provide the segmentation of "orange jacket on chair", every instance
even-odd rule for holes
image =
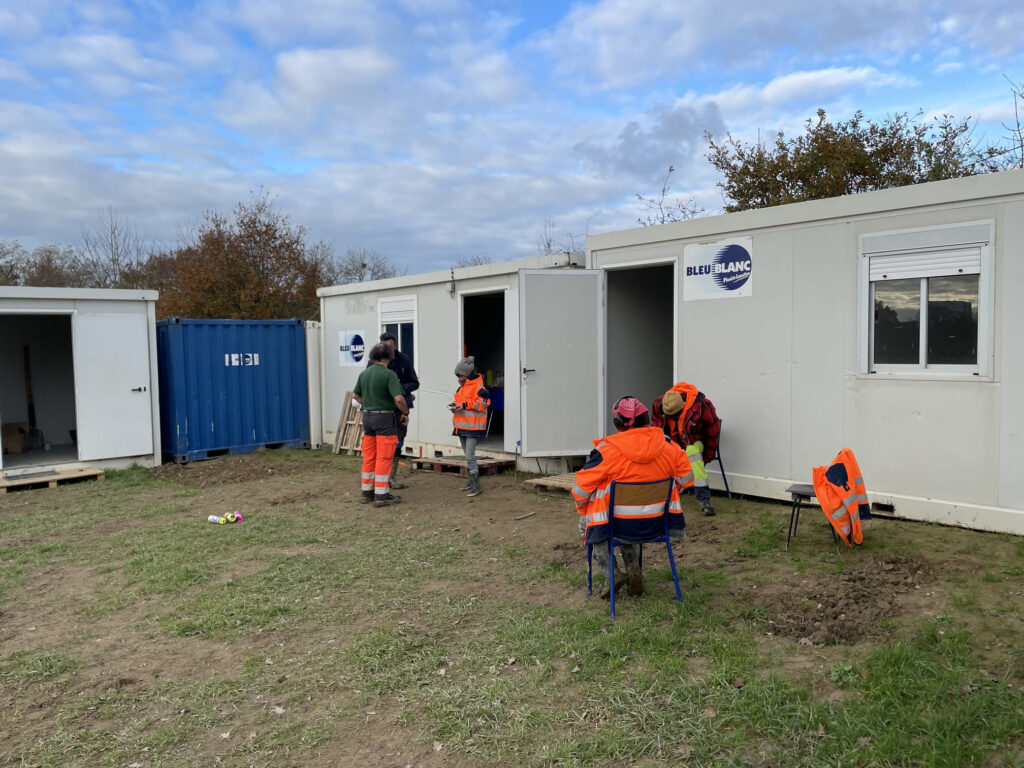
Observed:
[[[675,478],[669,508],[669,528],[679,530],[686,526],[679,498],[679,490],[693,484],[693,475],[689,460],[683,450],[664,435],[661,430],[653,427],[642,427],[617,433],[595,441],[595,448],[583,469],[577,472],[572,494],[578,511],[585,519],[585,542],[589,544],[608,541],[609,503],[612,482],[644,482],[661,480],[668,477]],[[630,519],[621,521],[616,517],[616,535],[628,539],[633,533]],[[647,517],[661,517],[663,504],[652,507]],[[636,515],[635,527],[644,529],[643,515]]]
[[[827,518],[837,533],[847,545],[863,543],[861,520],[871,518],[864,481],[858,464],[851,449],[844,447],[828,467],[817,467],[813,469],[813,483],[815,494]]]

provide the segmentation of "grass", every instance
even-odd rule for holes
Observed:
[[[66,613],[68,631],[5,638],[0,664],[2,699],[0,763],[49,766],[345,764],[354,749],[399,728],[393,748],[439,749],[482,766],[919,766],[1020,765],[1024,759],[1024,635],[1021,630],[1024,546],[1006,536],[943,545],[961,558],[976,550],[982,567],[952,571],[942,612],[922,612],[911,626],[893,626],[883,639],[851,646],[809,649],[789,640],[764,638],[768,608],[735,595],[757,571],[757,584],[837,574],[849,564],[829,555],[784,554],[785,513],[759,503],[722,500],[717,526],[728,533],[719,567],[680,565],[685,600],[675,601],[668,569],[648,567],[649,594],[608,621],[606,605],[595,599],[528,599],[533,591],[582,594],[586,574],[521,541],[437,530],[428,521],[322,510],[319,504],[285,503],[254,507],[242,526],[202,526],[204,508],[245,491],[183,487],[136,468],[108,474],[105,483],[13,495],[0,520],[0,595],[21,614],[36,610],[41,620]],[[271,480],[282,488],[323,478],[325,468],[352,483],[355,461],[302,452],[276,452],[255,460],[298,472]],[[56,568],[88,581],[61,600],[55,581],[39,594],[32,586]],[[893,551],[905,551],[914,530],[893,527]],[[988,637],[974,633],[979,612],[996,628]],[[933,529],[954,543],[963,531]]]

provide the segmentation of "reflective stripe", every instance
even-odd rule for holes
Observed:
[[[584,516],[586,522],[586,526],[589,527],[594,525],[605,524],[608,522],[608,516],[607,509],[603,511],[597,511]]]
[[[848,515],[848,513],[845,508],[841,507],[830,513],[830,517],[837,522]]]
[[[614,508],[614,516],[617,518],[642,518],[657,517],[663,515],[664,501],[642,505],[621,505],[617,504]]]
[[[844,535],[849,535],[851,528],[850,524],[845,524],[847,525],[842,526],[841,531]]]
[[[571,492],[574,497],[581,498],[589,498],[590,493],[586,491],[577,484],[572,488]]]
[[[681,513],[682,509],[680,501],[676,498],[671,501],[669,505],[669,513]]]
[[[702,479],[695,479],[693,483],[694,487],[709,487],[709,483],[706,476]]]
[[[683,487],[691,485],[693,481],[694,476],[692,471],[685,475],[676,477],[676,483],[677,487]]]

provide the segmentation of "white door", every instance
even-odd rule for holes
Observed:
[[[605,273],[601,270],[520,270],[519,275],[519,305],[522,456],[587,455],[593,448],[593,440],[604,434],[605,370]]]
[[[153,454],[149,331],[147,316],[139,314],[75,314],[73,322],[73,339],[78,453],[82,461]]]

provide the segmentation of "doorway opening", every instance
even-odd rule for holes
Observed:
[[[19,470],[36,466],[79,461],[71,321],[71,315],[0,315],[0,360],[5,361],[0,371],[0,432],[2,436],[2,469]]]
[[[607,303],[607,345],[606,414],[618,398],[628,395],[638,398],[649,408],[654,399],[672,386],[676,315],[674,309],[676,278],[674,263],[606,271]]]
[[[488,413],[487,437],[479,442],[478,447],[495,451],[503,450],[504,442],[505,384],[505,292],[463,295],[463,356],[472,356],[488,390],[491,404]]]

